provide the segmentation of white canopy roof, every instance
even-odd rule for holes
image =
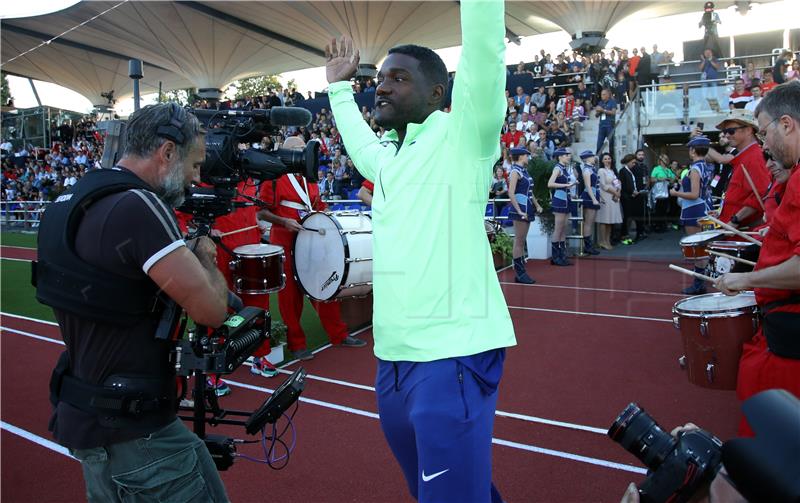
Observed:
[[[165,88],[188,87],[221,89],[234,80],[259,74],[270,74],[324,65],[323,49],[331,38],[346,34],[353,37],[361,49],[363,63],[377,64],[391,46],[403,43],[415,43],[436,49],[460,44],[457,2],[438,1],[277,1],[218,1],[204,2],[130,1],[113,8],[118,2],[84,1],[61,11],[39,16],[1,21],[3,71],[56,83],[75,90],[97,103],[104,103],[99,94],[114,89],[116,98],[132,94],[132,85],[127,76],[127,59],[140,58],[145,64],[142,92],[153,92],[162,81]],[[508,1],[506,17],[509,35],[524,36],[563,30],[571,34],[583,31],[605,32],[625,17],[643,10],[653,17],[700,10],[701,2],[671,2],[616,0],[542,1]],[[65,32],[62,36],[45,46],[9,62],[13,58],[42,42]],[[716,2],[721,9],[734,2]]]

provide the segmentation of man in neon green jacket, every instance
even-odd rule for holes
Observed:
[[[374,300],[373,329],[378,367],[376,387],[381,422],[386,438],[401,466],[413,496],[422,501],[501,501],[491,482],[491,434],[505,348],[516,344],[511,318],[496,276],[483,222],[494,162],[500,157],[499,135],[505,112],[504,5],[502,1],[461,1],[462,53],[452,91],[451,113],[440,112],[447,89],[447,71],[442,61],[432,50],[410,44],[391,49],[378,74],[374,119],[389,131],[379,140],[365,122],[354,100],[350,82],[360,58],[350,39],[334,40],[326,50],[330,103],[347,151],[359,171],[376,185],[373,196],[373,266]]]

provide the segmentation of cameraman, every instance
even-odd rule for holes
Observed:
[[[38,300],[53,307],[66,347],[51,379],[51,399],[55,409],[49,425],[54,437],[82,463],[88,501],[119,501],[130,495],[162,501],[227,501],[226,492],[205,444],[176,418],[175,366],[170,362],[171,343],[180,310],[169,309],[177,303],[196,323],[218,328],[226,318],[227,285],[217,268],[214,242],[205,237],[185,244],[171,208],[178,206],[197,166],[205,160],[204,138],[197,118],[175,104],[156,104],[135,112],[128,120],[124,155],[115,168],[91,171],[43,213],[35,274]]]

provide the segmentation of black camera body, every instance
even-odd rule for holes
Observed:
[[[668,501],[675,503],[687,502],[699,488],[708,483],[715,477],[721,466],[722,454],[722,442],[712,434],[702,429],[693,430],[681,433],[676,439],[666,432],[637,404],[631,403],[623,411],[608,430],[608,436],[634,455],[648,467],[648,476],[639,487],[640,499],[643,503],[662,503]]]
[[[271,110],[218,110],[196,109],[189,110],[198,118],[205,128],[205,159],[200,168],[200,179],[206,186],[187,189],[184,203],[178,210],[193,215],[197,222],[209,224],[215,218],[231,213],[235,206],[248,203],[233,202],[237,195],[236,188],[240,182],[250,179],[257,181],[274,180],[288,173],[299,173],[311,182],[317,182],[319,165],[319,142],[309,142],[304,150],[280,149],[270,152],[251,147],[240,149],[242,143],[249,144],[260,141],[262,137],[278,131],[280,126],[304,126],[311,122],[311,113],[304,109],[293,107],[276,107]]]

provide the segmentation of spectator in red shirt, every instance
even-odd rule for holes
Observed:
[[[778,85],[774,80],[772,70],[770,69],[765,69],[763,72],[763,80],[761,86],[762,94],[766,95],[767,93]]]
[[[638,54],[638,49],[634,47],[633,52],[633,56],[628,60],[629,84],[629,98],[633,100],[633,93],[637,87],[636,77],[638,66],[641,58]]]
[[[507,148],[512,148],[521,145],[521,142],[523,142],[524,135],[521,131],[517,131],[516,126],[516,122],[511,122],[509,125],[509,129],[506,133],[502,135],[501,139],[501,143]]]
[[[733,93],[729,96],[729,106],[731,110],[736,109],[744,109],[748,103],[754,99],[753,96],[749,90],[745,89],[745,84],[743,78],[737,78],[735,81]]]

